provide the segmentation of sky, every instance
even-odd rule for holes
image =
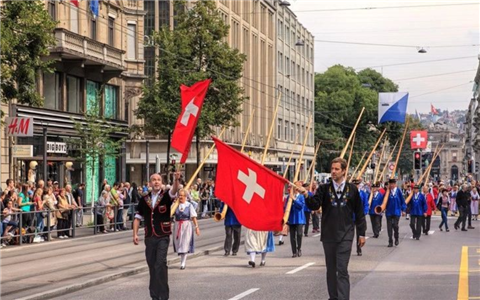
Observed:
[[[324,72],[331,66],[337,64],[352,67],[359,71],[370,66],[399,85],[399,91],[409,92],[409,103],[407,109],[409,113],[430,113],[430,104],[441,110],[466,110],[473,95],[473,80],[479,65],[480,43],[479,35],[480,11],[479,0],[437,1],[411,1],[407,0],[399,1],[392,0],[386,1],[304,0],[288,0],[291,4],[290,9],[296,14],[298,19],[315,37],[315,72]],[[334,43],[330,41],[354,43],[383,44],[389,46]],[[428,52],[423,54],[417,52],[423,47]]]

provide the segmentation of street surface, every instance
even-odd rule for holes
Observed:
[[[422,235],[420,241],[410,239],[411,232],[405,217],[400,220],[400,243],[399,247],[387,248],[386,231],[382,232],[379,239],[368,238],[362,257],[357,257],[354,248],[350,262],[351,299],[371,300],[392,299],[480,299],[480,222],[472,222],[476,229],[465,232],[458,231],[438,232],[439,216],[433,216],[431,234],[427,236]],[[247,263],[249,259],[242,246],[238,256],[223,257],[223,250],[188,260],[186,269],[180,271],[178,261],[169,267],[170,299],[328,299],[325,278],[325,265],[322,247],[317,234],[303,239],[303,257],[291,259],[291,250],[288,236],[281,247],[276,240],[276,251],[268,255],[266,267],[259,267],[260,259],[257,255],[257,267],[253,270]],[[143,243],[135,248],[131,243],[131,231],[114,234],[31,246],[8,252],[2,251],[2,299],[14,299],[87,280],[145,264]],[[60,296],[53,299],[149,299],[148,286],[148,272],[143,272],[132,276],[122,278]],[[208,219],[200,221],[202,236],[196,240],[197,250],[223,245],[223,224]],[[176,258],[176,254],[170,253],[169,259]],[[449,219],[452,228],[454,219]]]

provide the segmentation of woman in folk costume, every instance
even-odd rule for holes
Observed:
[[[175,212],[175,222],[173,234],[173,241],[174,251],[181,256],[181,264],[180,269],[185,270],[187,254],[194,252],[194,230],[197,236],[201,235],[197,220],[197,214],[195,208],[191,203],[187,201],[187,194],[186,190],[182,189],[178,192],[179,200],[178,198],[179,204]]]
[[[274,252],[275,249],[274,242],[273,232],[269,231],[255,231],[248,228],[245,237],[245,248],[248,255],[250,255],[250,260],[248,264],[255,268],[255,260],[256,254],[261,254],[261,261],[260,266],[265,266],[266,260],[266,256],[268,252]]]
[[[474,220],[478,220],[479,208],[479,204],[480,196],[478,192],[476,187],[473,187],[471,193],[471,209],[472,219]]]

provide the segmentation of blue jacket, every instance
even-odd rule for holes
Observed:
[[[374,194],[370,207],[369,212],[370,215],[376,215],[375,211],[375,207],[378,206],[379,206],[383,203],[384,195],[379,192],[377,192],[377,195]]]
[[[386,208],[386,216],[401,216],[401,213],[406,211],[406,204],[401,190],[397,186],[395,196],[394,196],[390,190],[388,202]]]
[[[292,201],[292,204],[289,216],[288,223],[291,225],[295,225],[304,224],[306,223],[305,218],[304,210],[305,204],[305,200],[303,195],[302,194],[298,194],[296,198],[296,200]]]
[[[363,190],[360,190],[359,192],[361,200],[362,200],[362,204],[364,209],[364,214],[367,215],[369,210],[369,194]]]
[[[237,226],[241,225],[237,219],[233,211],[230,207],[228,207],[227,212],[225,216],[224,223],[225,226]],[[222,201],[220,208],[220,212],[223,210],[224,204]]]
[[[425,197],[422,193],[418,193],[417,199],[415,196],[417,196],[414,194],[409,203],[408,206],[410,210],[410,215],[413,216],[423,216],[427,211],[427,205]]]

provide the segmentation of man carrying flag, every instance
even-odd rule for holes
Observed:
[[[262,253],[262,261],[261,265],[265,265],[265,261],[266,253],[273,251],[273,234],[266,231],[282,231],[283,207],[283,189],[287,181],[282,177],[217,139],[213,138],[217,148],[218,154],[217,177],[215,195],[229,206],[235,213],[240,223],[249,229],[249,231],[258,231],[264,234],[250,235],[247,232],[246,247],[247,251],[251,256],[250,265],[255,268],[255,254]]]

